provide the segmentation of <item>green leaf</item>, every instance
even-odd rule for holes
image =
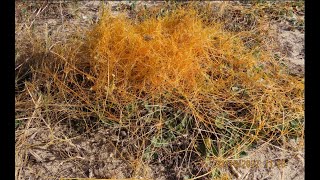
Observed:
[[[219,151],[218,153],[218,147],[214,145],[212,145],[212,153],[216,156],[218,156]]]
[[[165,139],[161,139],[156,137],[153,137],[151,141],[151,142],[154,146],[155,147],[161,147],[165,146],[169,144]]]
[[[244,157],[248,155],[247,152],[243,151],[242,150],[239,154],[240,158]]]
[[[294,129],[297,128],[298,128],[299,124],[299,121],[296,119],[292,121],[290,121],[290,127]]]
[[[15,120],[15,129],[19,127],[22,123],[23,122],[19,120]]]
[[[218,128],[223,129],[224,129],[224,121],[222,117],[217,117],[215,120],[215,124]]]

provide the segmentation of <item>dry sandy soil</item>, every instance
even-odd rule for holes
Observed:
[[[40,179],[59,179],[59,177],[98,178],[125,178],[134,177],[140,179],[177,179],[177,173],[180,173],[180,177],[184,177],[184,173],[189,170],[183,169],[170,169],[161,164],[133,164],[124,157],[114,148],[115,144],[128,143],[122,139],[126,136],[125,132],[111,130],[106,127],[102,127],[96,128],[90,132],[84,134],[77,131],[64,124],[59,123],[51,124],[47,126],[38,126],[35,120],[30,119],[28,128],[20,129],[16,129],[16,180],[29,179],[29,180]],[[278,147],[262,141],[258,149],[253,149],[248,151],[248,155],[239,162],[252,161],[259,161],[258,166],[235,165],[223,167],[221,172],[227,174],[234,179],[295,179],[297,180],[304,179],[304,157],[303,140],[292,140],[284,147]],[[53,8],[50,13],[44,14],[50,7],[43,6],[43,12],[39,12],[38,16],[42,15],[43,19],[41,21],[35,20],[32,22],[36,28],[42,29],[46,27],[51,31],[61,31],[66,35],[74,29],[79,28],[79,26],[86,27],[98,21],[98,10],[101,3],[94,1],[84,2],[72,3],[63,6],[63,9]],[[292,29],[288,28],[288,23],[284,22],[280,23],[275,23],[273,26],[278,35],[279,44],[281,45],[280,53],[285,54],[283,62],[289,66],[292,74],[300,76],[304,76],[304,34],[303,30]],[[22,27],[23,19],[22,5],[16,4],[16,28]],[[115,16],[118,12],[119,2],[110,2]],[[148,6],[152,6],[158,4],[162,2],[143,2]],[[65,23],[71,24],[68,28],[64,27]],[[282,164],[273,164],[277,162],[285,162]],[[62,7],[59,3],[55,6]],[[121,149],[121,151],[126,151],[126,149]]]

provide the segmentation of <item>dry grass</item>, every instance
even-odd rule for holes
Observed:
[[[266,28],[265,21],[251,15],[246,27],[235,28],[225,21],[226,17],[212,18],[211,11],[204,11],[192,5],[185,5],[153,13],[142,9],[133,20],[124,15],[112,16],[107,8],[102,11],[100,21],[86,32],[79,30],[61,42],[50,42],[50,37],[35,37],[31,31],[25,37],[31,45],[27,46],[24,40],[16,41],[19,49],[19,55],[16,62],[32,49],[32,54],[28,63],[23,62],[21,66],[17,67],[16,106],[17,119],[27,121],[22,128],[29,129],[32,123],[45,124],[50,130],[50,125],[63,121],[78,120],[80,131],[89,131],[96,126],[92,121],[118,131],[123,140],[114,144],[123,158],[129,161],[133,167],[141,166],[143,162],[161,162],[172,168],[192,167],[189,173],[194,178],[212,174],[211,167],[215,162],[239,158],[247,148],[261,141],[280,146],[291,137],[304,137],[304,83],[302,78],[290,76],[274,57],[269,49],[262,38]],[[248,46],[248,42],[256,41],[256,44]]]

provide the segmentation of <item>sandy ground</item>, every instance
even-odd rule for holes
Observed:
[[[304,34],[300,32],[297,30],[292,31],[284,30],[281,28],[279,28],[278,35],[280,44],[282,48],[282,51],[288,55],[284,58],[286,59],[288,63],[287,64],[289,67],[292,74],[304,76],[304,65],[305,61],[304,54]]]
[[[110,129],[102,127],[84,135],[78,133],[63,124],[53,124],[49,127],[44,127],[30,126],[30,128],[16,131],[16,150],[16,179],[59,179],[59,177],[98,178],[126,178],[133,177],[143,179],[176,179],[173,171],[160,164],[135,164],[133,160],[128,160],[119,153],[115,145],[119,148],[119,133],[110,131]],[[301,141],[291,140],[287,148],[284,149],[262,142],[260,147],[249,151],[248,156],[240,160],[244,162],[251,161],[259,161],[258,166],[237,166],[234,164],[225,168],[224,171],[234,179],[282,179],[286,180],[293,179],[299,180],[304,179],[304,153],[303,148],[299,148]],[[302,76],[304,75],[304,33],[300,31],[287,29],[285,24],[276,24],[274,27],[278,34],[278,38],[281,48],[281,53],[286,55],[284,59],[292,74]],[[71,32],[73,28],[79,28],[79,26],[87,26],[98,21],[98,10],[101,3],[96,1],[80,2],[79,4],[69,7],[67,11],[56,13],[63,13],[65,19],[61,19],[54,14],[47,14],[46,24],[40,23],[35,21],[34,24],[40,27],[45,25],[54,29],[60,27],[62,22],[74,22],[71,29],[64,31]],[[114,15],[118,14],[117,9],[119,2],[110,2],[114,10]],[[148,6],[157,4],[161,4],[161,2],[142,2]],[[22,23],[16,17],[16,23]],[[282,162],[281,166],[273,163]],[[21,16],[18,11],[15,16]],[[120,151],[126,151],[124,148]]]
[[[21,146],[26,147],[32,145],[32,147],[21,149],[16,160],[17,168],[22,168],[17,179],[60,179],[57,177],[99,178],[117,178],[117,179],[134,177],[141,179],[155,179],[159,180],[170,179],[176,179],[171,170],[167,169],[162,164],[136,165],[122,157],[114,146],[119,142],[119,136],[117,132],[112,132],[108,129],[101,128],[93,131],[85,136],[74,133],[66,126],[58,125],[55,127],[51,127],[51,130],[46,128],[31,128],[22,135],[22,131],[17,131],[17,136],[23,136],[27,140],[23,142],[16,142]],[[221,166],[224,172],[228,174],[235,179],[282,179],[286,180],[293,179],[300,180],[304,179],[304,152],[297,153],[297,149],[293,149],[292,147],[298,147],[299,141],[292,140],[288,146],[291,147],[285,150],[265,143],[257,149],[249,150],[247,156],[236,161],[227,162]],[[27,161],[22,162],[26,157]]]

